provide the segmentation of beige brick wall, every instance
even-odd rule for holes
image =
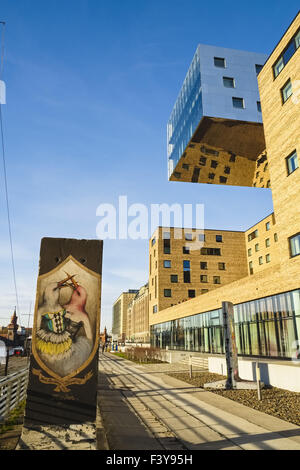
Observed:
[[[248,272],[250,276],[250,263],[252,263],[253,273],[260,272],[280,262],[279,240],[278,229],[274,213],[268,216],[245,232],[245,236],[248,264]],[[257,237],[249,241],[248,239],[249,235],[253,234],[257,230]],[[269,230],[267,230],[267,224],[269,224]],[[261,264],[260,257],[263,263]]]
[[[151,269],[149,273],[149,307],[150,315],[153,314],[153,306],[157,305],[158,310],[164,309],[189,299],[188,290],[195,290],[196,296],[201,294],[202,290],[214,290],[243,277],[248,275],[245,235],[244,232],[227,231],[217,230],[204,230],[205,240],[203,244],[203,248],[216,248],[221,250],[221,256],[200,254],[200,242],[195,250],[190,249],[190,254],[183,254],[183,247],[191,244],[184,239],[174,239],[174,228],[161,228],[155,232],[150,241],[149,254],[150,252],[149,261],[151,260]],[[162,235],[162,231],[171,232],[171,254],[164,254],[164,243]],[[183,260],[190,260],[191,278],[191,283],[184,283],[183,272]],[[164,289],[171,289],[172,297],[167,297],[164,296]],[[178,275],[178,283],[171,283],[171,275]],[[165,268],[164,264],[165,259],[171,261],[171,268]],[[200,261],[207,263],[207,269],[201,269]],[[194,233],[197,237],[202,232],[198,230],[194,231],[190,230],[189,233]],[[216,235],[222,235],[222,242],[216,242]],[[220,270],[219,263],[225,263],[225,270]],[[201,275],[207,277],[207,282],[201,282]],[[215,277],[220,278],[220,284],[215,283]],[[156,243],[152,246],[152,240],[156,236]],[[157,282],[157,292],[155,288],[155,282]]]
[[[292,259],[290,257],[288,238],[300,231],[300,169],[289,175],[287,174],[286,159],[295,149],[300,157],[300,99],[297,105],[291,96],[283,105],[281,95],[281,89],[290,78],[295,94],[299,88],[297,83],[300,79],[300,47],[295,53],[278,76],[274,80],[273,71],[273,66],[289,42],[300,26],[300,13],[278,44],[266,63],[258,78],[261,99],[263,119],[272,189],[273,200],[279,236],[279,243],[281,260],[283,264],[299,264],[299,257]]]

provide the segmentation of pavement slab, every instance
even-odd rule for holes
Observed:
[[[98,402],[100,412],[110,448],[116,450],[130,450],[135,448],[146,450],[156,449],[177,450],[274,450],[300,450],[300,428],[277,418],[275,418],[213,393],[193,386],[167,375],[166,372],[176,369],[175,363],[168,371],[168,364],[148,365],[142,366],[109,354],[101,355],[99,366],[99,379]],[[106,395],[108,388],[111,392],[110,396]]]

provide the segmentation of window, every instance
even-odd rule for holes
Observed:
[[[223,176],[220,176],[219,180],[220,178],[220,183],[225,184],[227,183],[227,178]]]
[[[214,65],[217,67],[221,68],[225,68],[225,59],[223,58],[214,57]]]
[[[266,172],[268,168],[268,163],[266,163],[264,167],[263,171]]]
[[[164,248],[164,254],[170,254],[171,252],[170,239],[165,239],[163,240]]]
[[[216,242],[221,243],[223,242],[222,235],[216,235]]]
[[[216,284],[221,284],[221,281],[220,276],[214,276],[213,279],[213,283]]]
[[[164,260],[164,268],[171,268],[171,261],[169,260]]]
[[[277,62],[273,68],[274,73],[274,77],[276,78],[282,70],[284,67],[283,57],[281,57]]]
[[[171,275],[170,277],[171,283],[178,283],[178,275]]]
[[[205,234],[199,234],[198,236],[198,240],[204,242],[205,242]]]
[[[200,165],[205,166],[206,164],[207,158],[205,157],[200,157],[199,162]]]
[[[174,172],[174,177],[180,179],[181,177],[181,173],[179,172]]]
[[[250,247],[248,250],[248,255],[249,257],[252,256],[252,250]]]
[[[207,270],[208,268],[207,262],[200,262],[200,269],[203,270]]]
[[[281,92],[282,100],[283,104],[289,99],[292,94],[292,84],[291,80],[288,80],[288,81],[281,90]]]
[[[234,97],[232,98],[233,106],[233,107],[241,109],[244,109],[245,108],[244,99],[242,98]]]
[[[254,231],[248,235],[248,242],[249,242],[254,239],[258,237],[258,230],[256,230]]]
[[[236,156],[233,152],[232,154],[231,152],[229,161],[231,162],[235,162],[236,160]]]
[[[211,168],[217,168],[218,164],[218,162],[214,160],[212,160],[211,163]]]
[[[258,252],[259,250],[259,246],[258,242],[255,246],[255,252]]]
[[[257,101],[257,108],[258,112],[262,112],[261,103],[260,101]]]
[[[231,170],[230,167],[226,166],[225,165],[224,172],[226,174],[230,174]]]
[[[193,234],[189,233],[185,234],[185,240],[188,241],[192,241],[193,239]]]
[[[156,238],[154,237],[151,242],[152,247],[156,242]]]
[[[269,231],[270,229],[270,222],[267,222],[266,225],[266,231]]]
[[[183,262],[183,266],[184,270],[190,270],[190,261],[188,260],[184,260]]]
[[[284,64],[288,64],[287,63],[291,58],[295,52],[296,50],[295,42],[293,41],[291,41],[285,50],[285,52],[283,54],[283,58]]]
[[[208,278],[207,275],[201,275],[200,278],[200,282],[203,283],[207,283],[208,282]]]
[[[157,313],[157,305],[154,305],[153,308],[153,313]]]
[[[271,254],[267,254],[266,257],[266,263],[270,263],[271,260],[270,255]]]
[[[202,153],[210,155],[219,156],[219,151],[217,151],[213,149],[208,148],[204,146],[201,146],[201,149],[200,149]]]
[[[218,263],[218,269],[223,271],[226,270],[226,266],[225,263]]]
[[[223,77],[223,83],[224,87],[231,88],[235,88],[235,82],[233,78],[227,77]]]
[[[289,242],[290,246],[291,257],[294,257],[300,255],[300,233],[297,234],[289,238]]]
[[[183,254],[190,254],[190,248],[189,248],[185,246],[183,248]]]
[[[259,257],[259,265],[262,265],[263,263],[263,257],[261,257],[263,256]]]
[[[249,270],[251,276],[254,272],[253,269],[253,262],[251,262],[253,261],[249,262]]]
[[[189,165],[187,164],[183,164],[182,167],[182,169],[187,170],[189,170]]]
[[[213,173],[209,173],[208,178],[213,180],[215,176],[215,174]]]
[[[273,67],[274,78],[276,78],[294,54],[298,48],[300,44],[300,30],[298,30],[298,31],[295,35],[291,40]]]
[[[165,240],[169,240],[171,237],[171,233],[169,232],[163,232],[163,239]]]
[[[278,242],[278,235],[276,232],[274,235],[274,241],[277,242]]]
[[[299,30],[295,37],[295,40],[296,50],[299,46],[300,48],[300,30]]]
[[[294,151],[290,156],[286,158],[287,167],[288,175],[289,175],[295,171],[298,167],[298,159],[296,151]]]
[[[200,253],[202,255],[206,255],[221,256],[221,250],[218,248],[201,248]]]
[[[265,240],[265,243],[266,247],[270,247],[270,239],[269,238]]]
[[[164,289],[164,297],[172,297],[172,294],[171,289]]]
[[[190,261],[188,260],[184,260],[183,263],[183,273],[184,283],[189,283],[191,282],[190,269]]]
[[[205,294],[206,293],[210,291],[207,289],[201,289],[201,294]]]
[[[196,295],[195,290],[188,290],[188,297],[191,298],[195,298]]]
[[[263,67],[263,65],[256,64],[255,67],[257,76],[259,74]]]
[[[266,186],[268,188],[272,187],[271,186],[270,180],[268,180]]]

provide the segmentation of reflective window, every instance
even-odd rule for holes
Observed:
[[[300,234],[297,234],[289,239],[291,252],[291,256],[294,257],[299,255],[300,253]]]
[[[232,98],[233,106],[233,107],[242,109],[246,107],[245,106],[244,99],[242,98],[234,97]]]
[[[286,84],[281,90],[282,98],[283,103],[285,103],[292,94],[292,84],[290,79]]]
[[[235,335],[239,355],[250,356],[286,358],[290,359],[296,355],[296,341],[300,336],[300,289],[293,291],[239,304],[234,306]],[[151,345],[160,348],[168,348],[176,350],[195,351],[204,353],[225,354],[224,343],[222,309],[215,310],[151,326]],[[202,289],[200,293],[204,294],[208,290]]]
[[[221,68],[225,68],[225,59],[223,58],[214,57],[214,65],[217,67]]]
[[[171,261],[169,260],[165,260],[164,263],[164,268],[171,268]]]
[[[287,156],[286,162],[287,160],[287,165],[288,173],[289,175],[295,171],[298,167],[298,159],[296,151],[294,153],[288,157]]]
[[[230,88],[235,88],[235,82],[233,78],[227,77],[223,77],[223,83],[225,87]]]
[[[300,44],[300,29],[291,40],[273,67],[274,78],[276,78],[285,66],[289,61],[296,51]]]

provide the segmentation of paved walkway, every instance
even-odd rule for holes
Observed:
[[[109,353],[100,355],[98,403],[100,413],[98,425],[98,449],[121,450],[245,450],[300,450],[300,427],[252,409],[216,394],[195,387],[165,374],[167,367],[140,366]]]

